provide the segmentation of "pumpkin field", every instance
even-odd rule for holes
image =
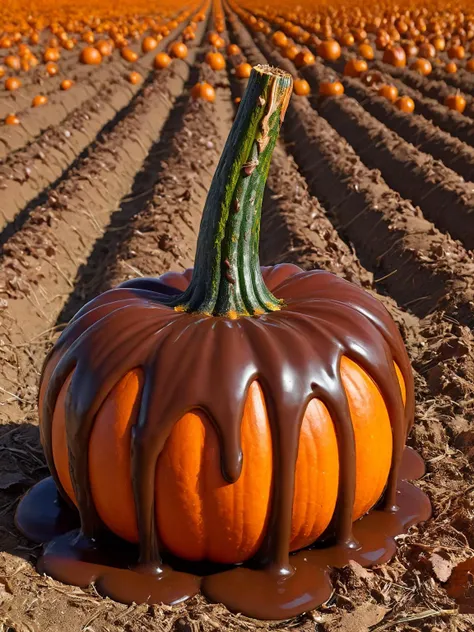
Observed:
[[[122,0],[74,4],[65,0],[5,0],[0,3],[0,632],[195,632],[280,630],[300,632],[468,632],[474,629],[474,545],[474,7],[468,0],[370,3],[320,0]],[[242,206],[261,204],[260,265],[292,264],[305,271],[324,270],[354,284],[382,303],[399,328],[414,373],[415,419],[406,443],[422,457],[427,471],[412,484],[430,499],[432,511],[406,521],[412,527],[396,533],[394,550],[374,566],[353,560],[330,569],[331,596],[320,606],[290,617],[246,616],[254,611],[222,604],[220,578],[172,605],[119,598],[126,589],[52,578],[55,559],[37,567],[43,545],[19,531],[15,517],[21,498],[56,466],[58,480],[76,506],[78,483],[68,473],[78,471],[81,451],[97,464],[88,472],[108,486],[99,513],[119,519],[116,534],[143,547],[143,533],[127,535],[127,496],[111,466],[107,435],[93,434],[87,450],[77,434],[76,456],[53,427],[49,449],[46,423],[39,418],[55,398],[67,410],[65,390],[50,377],[61,362],[51,350],[75,314],[91,300],[120,284],[149,293],[149,277],[183,272],[202,259],[201,274],[211,274],[211,237],[196,251],[201,219],[214,174],[239,108],[250,108],[251,91],[245,89],[271,66],[271,104],[276,98],[282,122],[280,138],[272,104],[264,117],[257,158],[252,153],[242,168],[257,190],[238,189],[230,213],[237,217]],[[218,370],[242,362],[236,345],[221,343],[212,359],[196,338],[183,333],[168,388],[162,387],[163,411],[186,394],[177,379],[200,380],[219,402],[227,383]],[[244,310],[227,298],[227,309],[201,310],[200,315],[258,317],[281,307],[262,281],[259,269]],[[105,331],[103,340],[124,340],[121,359],[139,352],[146,311]],[[256,450],[253,473],[247,469],[244,450],[244,484],[255,514],[264,512],[266,464]],[[383,458],[390,464],[397,437],[386,439],[373,423],[367,479],[377,477]],[[180,492],[171,460],[161,473],[168,510]],[[329,337],[347,317],[337,295],[320,338]],[[89,354],[97,363],[88,384],[105,375],[107,355],[91,335]],[[390,368],[406,405],[410,374],[396,359]],[[388,470],[381,484],[353,520],[367,513],[390,485]],[[212,563],[241,564],[261,550],[257,545],[240,560],[219,553],[208,556]],[[276,142],[264,191],[258,159]],[[184,538],[170,553],[192,560],[197,544]],[[367,390],[361,405],[368,419],[377,412]],[[184,445],[200,440],[190,424],[182,433]],[[224,276],[233,289],[231,243]],[[190,278],[175,274],[176,289],[187,291]],[[178,517],[164,539],[180,538]],[[193,311],[194,294],[187,306],[168,302],[177,311]],[[358,345],[355,320],[346,345]],[[292,552],[308,546],[314,538],[296,540]],[[335,466],[327,443],[324,469]],[[220,523],[215,518],[211,540],[217,543]],[[359,344],[372,336],[362,326]],[[142,440],[138,458],[148,454]],[[220,359],[212,371],[203,365]],[[316,536],[329,526],[330,514]],[[304,355],[304,344],[291,353]]]

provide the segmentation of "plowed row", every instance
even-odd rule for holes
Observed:
[[[455,114],[441,105],[446,83],[412,77],[410,71],[396,72],[379,61],[375,64],[416,101],[416,115],[406,115],[379,98],[358,79],[344,79],[346,94],[340,99],[293,96],[272,165],[264,204],[261,252],[262,264],[291,261],[307,269],[321,267],[362,285],[384,302],[401,328],[416,372],[417,420],[409,441],[427,461],[428,473],[418,484],[431,496],[434,517],[401,539],[397,557],[382,569],[364,570],[354,565],[337,573],[335,595],[327,606],[290,624],[255,624],[199,597],[178,607],[123,606],[101,598],[93,591],[68,587],[36,573],[33,564],[39,550],[20,537],[13,524],[14,509],[23,491],[47,474],[39,442],[36,408],[36,389],[42,358],[61,328],[87,299],[128,278],[192,266],[200,215],[206,194],[245,82],[235,78],[234,67],[244,57],[251,63],[271,63],[296,73],[293,63],[282,57],[263,34],[251,34],[228,6],[226,39],[241,46],[243,55],[229,58],[226,70],[214,72],[203,62],[213,18],[200,24],[186,61],[174,60],[168,69],[153,74],[144,57],[141,69],[146,81],[134,88],[124,81],[117,60],[102,66],[91,78],[86,72],[74,95],[62,94],[39,115],[29,113],[22,128],[0,134],[0,629],[61,631],[92,630],[174,630],[178,631],[279,629],[349,631],[354,630],[472,630],[473,617],[462,614],[447,596],[439,571],[440,564],[452,565],[474,553],[474,433],[471,429],[474,416],[474,183],[474,135],[471,116]],[[202,79],[216,87],[216,102],[193,101],[189,89]],[[316,91],[325,69],[318,62],[301,73]],[[0,95],[0,113],[9,111],[11,97]],[[474,87],[463,74],[458,79],[467,95]]]

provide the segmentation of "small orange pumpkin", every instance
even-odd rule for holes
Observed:
[[[397,100],[398,96],[398,90],[395,85],[385,84],[380,87],[378,91],[379,96],[383,97],[393,103]]]
[[[302,50],[295,56],[294,62],[297,68],[301,68],[315,64],[315,58],[313,54],[308,50]]]
[[[465,50],[463,46],[459,45],[454,45],[456,46],[451,46],[447,51],[448,56],[450,59],[454,59],[461,60],[465,57]]]
[[[272,37],[272,41],[275,46],[279,48],[285,48],[288,44],[288,39],[284,32],[280,31],[275,31]]]
[[[59,61],[60,55],[59,49],[57,48],[47,48],[43,54],[43,60],[45,63],[50,61],[55,62]]]
[[[418,58],[411,64],[410,68],[415,71],[424,76],[428,76],[432,71],[432,66],[429,60],[422,58]]]
[[[383,62],[393,66],[401,68],[406,66],[406,54],[403,48],[399,46],[395,46],[386,49],[383,56]]]
[[[332,39],[328,39],[321,42],[317,48],[317,52],[319,56],[328,61],[337,61],[341,55],[341,48],[339,44],[336,40]]]
[[[373,60],[374,58],[374,51],[371,45],[367,43],[361,43],[358,49],[360,56],[369,61]]]
[[[138,54],[134,51],[128,47],[124,47],[121,51],[121,55],[124,60],[128,62],[133,63],[137,61],[138,59]]]
[[[338,81],[324,81],[319,84],[319,95],[323,97],[336,96],[340,96],[344,94],[344,87],[342,83]]]
[[[398,98],[395,102],[395,106],[401,111],[407,113],[413,113],[415,109],[415,105],[414,100],[407,96],[403,96]]]
[[[132,85],[136,85],[140,83],[143,79],[142,75],[138,72],[134,71],[131,71],[127,77],[127,79]]]
[[[295,45],[291,44],[289,45],[283,49],[283,56],[292,61],[295,59],[299,52],[299,48]]]
[[[5,89],[9,91],[15,91],[19,89],[22,85],[22,83],[20,79],[16,77],[10,77],[5,80]]]
[[[214,102],[216,96],[214,88],[208,83],[204,82],[199,82],[192,87],[191,94],[192,98],[196,100],[201,99],[210,102]]]
[[[46,71],[49,76],[56,76],[59,72],[59,68],[56,62],[48,62],[46,65]]]
[[[155,56],[153,65],[155,69],[163,69],[167,67],[168,67],[171,62],[171,58],[168,54],[164,52],[160,52]]]
[[[100,40],[96,43],[95,47],[103,57],[107,57],[112,55],[114,46],[112,40]]]
[[[309,95],[311,91],[309,83],[305,80],[300,78],[298,78],[294,80],[293,87],[294,94],[298,96],[307,96]]]
[[[237,78],[241,79],[248,78],[250,75],[252,68],[252,67],[249,63],[245,62],[242,63],[236,66],[235,70],[235,74]]]
[[[456,73],[458,69],[457,64],[453,61],[451,61],[446,63],[444,68],[446,73],[450,74],[454,74]]]
[[[12,113],[8,115],[7,115],[4,121],[5,124],[8,125],[15,126],[20,125],[20,120],[16,114]]]
[[[44,95],[37,95],[33,98],[32,103],[32,107],[39,107],[48,103],[48,97]]]
[[[229,45],[227,48],[227,54],[228,56],[232,56],[241,54],[241,50],[239,46],[235,44],[229,44]]]
[[[182,42],[175,42],[171,45],[170,50],[170,56],[173,57],[180,59],[184,59],[186,58],[188,53],[188,49],[186,45]]]
[[[208,52],[205,58],[206,62],[213,70],[218,71],[225,69],[226,65],[225,59],[221,53],[217,52]]]
[[[145,53],[151,52],[153,50],[158,46],[158,41],[155,37],[151,36],[148,36],[143,39],[142,44],[142,52]]]
[[[474,72],[474,59],[470,58],[466,63],[465,66],[466,71],[470,72]]]
[[[366,60],[356,59],[350,59],[345,63],[343,74],[346,76],[353,77],[355,78],[360,76],[360,75],[368,70],[368,66]]]
[[[81,63],[88,65],[99,65],[102,61],[102,56],[98,49],[90,46],[86,47],[81,51],[79,59]]]
[[[466,107],[467,102],[465,98],[462,94],[457,93],[453,94],[447,96],[444,101],[444,105],[450,109],[458,112],[463,113]]]
[[[21,63],[19,57],[18,57],[14,55],[8,55],[4,60],[5,65],[9,68],[17,72],[19,71],[21,67]]]
[[[61,90],[65,91],[70,89],[74,84],[73,80],[69,79],[63,79],[60,85]]]

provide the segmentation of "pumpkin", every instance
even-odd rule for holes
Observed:
[[[434,45],[430,43],[426,42],[419,47],[419,52],[422,57],[430,59],[434,59],[436,56],[436,49]]]
[[[313,65],[315,62],[315,58],[313,54],[308,50],[302,50],[295,56],[294,62],[297,68],[301,68],[307,66]]]
[[[4,85],[6,90],[11,91],[15,91],[19,89],[22,85],[22,83],[20,79],[16,77],[10,77],[5,80],[5,84]]]
[[[445,50],[446,43],[444,37],[440,36],[433,37],[432,44],[436,50],[436,51],[441,52]]]
[[[368,66],[366,60],[354,59],[350,59],[345,63],[343,74],[350,77],[359,77],[360,75],[368,70]]]
[[[407,113],[413,113],[415,108],[415,103],[409,96],[403,96],[398,98],[395,102],[395,106],[401,111]]]
[[[48,102],[48,97],[44,95],[36,95],[32,100],[32,107],[38,107],[44,105]]]
[[[349,47],[353,46],[355,42],[354,36],[350,33],[345,33],[341,36],[340,41],[340,43],[344,46]]]
[[[309,95],[311,91],[309,83],[305,80],[300,78],[298,78],[294,80],[293,87],[294,94],[298,96],[307,96]]]
[[[102,61],[102,56],[100,52],[94,47],[90,46],[86,47],[81,51],[79,59],[81,63],[88,65],[99,65]]]
[[[469,59],[466,63],[465,67],[466,71],[470,72],[474,72],[474,59]]]
[[[215,91],[213,87],[209,83],[203,82],[199,82],[192,87],[191,94],[192,98],[196,100],[201,99],[210,102],[215,102]]]
[[[411,64],[410,68],[415,71],[424,76],[428,76],[432,71],[432,66],[428,59],[418,58]]]
[[[175,42],[171,45],[170,50],[170,56],[173,57],[180,59],[185,59],[188,53],[188,50],[186,45],[182,42]]]
[[[208,52],[205,58],[206,62],[213,70],[217,71],[225,69],[226,65],[225,59],[221,53],[217,52]]]
[[[107,57],[112,55],[114,46],[112,41],[110,40],[100,40],[96,43],[95,48],[98,50],[102,57]]]
[[[59,60],[60,56],[60,52],[58,48],[47,48],[43,54],[43,61],[46,63],[51,61],[52,62],[56,62]]]
[[[48,62],[46,65],[46,71],[49,76],[54,76],[58,74],[59,72],[59,68],[56,62]]]
[[[463,46],[459,45],[454,45],[456,46],[451,46],[447,51],[448,56],[450,59],[454,59],[461,60],[465,57],[465,50]]]
[[[325,60],[330,61],[337,61],[341,55],[341,48],[339,44],[336,40],[332,39],[328,39],[321,42],[317,49],[317,54]]]
[[[397,100],[398,96],[398,90],[395,85],[385,84],[380,87],[378,91],[379,96],[383,97],[393,103]]]
[[[128,74],[127,79],[132,85],[136,85],[140,83],[143,79],[142,75],[139,72],[133,71]]]
[[[323,97],[336,96],[340,96],[344,94],[344,87],[342,83],[338,81],[322,81],[319,85],[319,95]]]
[[[0,79],[4,77],[6,73],[6,71],[4,67],[2,66],[0,66]]]
[[[456,73],[458,68],[457,67],[456,63],[453,61],[449,62],[447,62],[444,67],[446,73],[450,74],[454,74]]]
[[[155,37],[149,36],[148,36],[143,39],[142,44],[142,52],[145,53],[151,52],[153,50],[158,46],[158,41]]]
[[[250,75],[252,68],[252,67],[249,63],[245,62],[238,64],[235,68],[235,74],[237,78],[241,79],[248,78]]]
[[[406,67],[406,54],[402,47],[397,46],[395,47],[391,47],[386,49],[383,55],[383,62],[387,64],[391,65],[395,67]]]
[[[371,45],[367,43],[361,43],[358,49],[360,56],[369,61],[373,60],[374,58],[374,51]]]
[[[121,57],[126,61],[132,63],[136,62],[138,59],[138,54],[134,51],[127,47],[125,47],[121,49]]]
[[[19,71],[21,67],[21,63],[19,57],[18,57],[14,55],[8,55],[4,60],[5,65],[9,68],[17,72]]]
[[[444,105],[448,107],[449,109],[454,110],[460,113],[464,112],[467,103],[465,97],[461,94],[458,93],[456,94],[447,95],[444,101]]]
[[[228,56],[232,56],[241,54],[241,50],[239,46],[235,44],[229,44],[229,45],[227,48],[227,54]]]
[[[160,555],[164,550],[186,560],[205,560],[235,565],[253,558],[260,571],[242,568],[204,578],[203,590],[213,598],[233,594],[232,607],[249,612],[247,597],[264,578],[265,591],[256,598],[285,593],[285,576],[291,575],[290,552],[312,544],[329,528],[341,551],[353,551],[352,524],[381,500],[381,506],[393,513],[405,439],[413,418],[413,377],[401,337],[385,307],[363,289],[322,270],[306,272],[289,263],[261,269],[258,261],[261,206],[270,160],[291,94],[291,75],[262,65],[253,70],[205,204],[193,270],[128,281],[90,301],[70,322],[47,357],[41,377],[39,401],[41,438],[52,474],[63,496],[76,505],[81,516],[82,538],[73,538],[68,547],[83,547],[84,538],[95,538],[105,527],[140,546],[141,578],[163,576],[157,584],[183,586],[181,574],[162,569]],[[313,607],[318,597],[297,600],[279,613],[288,617]],[[127,594],[129,570],[113,579],[113,594]],[[46,549],[42,568],[55,568],[54,542],[51,557]],[[173,591],[173,600],[192,595],[188,578],[184,595]],[[75,565],[62,567],[66,577],[75,575]],[[320,572],[309,566],[307,580]],[[263,605],[256,614],[268,612]]]
[[[273,34],[272,38],[272,42],[276,47],[281,48],[285,48],[288,44],[288,39],[284,32],[280,31],[275,31]]]
[[[6,125],[9,125],[16,126],[20,124],[20,120],[16,114],[12,113],[8,115],[7,115],[4,121]]]
[[[164,52],[160,52],[155,56],[153,65],[155,69],[162,69],[168,67],[171,62],[171,58],[168,54]]]
[[[299,52],[299,48],[295,45],[291,44],[284,48],[284,49],[282,53],[284,57],[285,57],[291,61],[295,59]]]

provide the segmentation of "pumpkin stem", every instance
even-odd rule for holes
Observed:
[[[281,302],[270,293],[263,280],[259,263],[259,243],[261,210],[265,186],[272,155],[291,94],[293,81],[291,75],[277,68],[261,65],[253,68],[242,100],[208,193],[202,217],[196,252],[193,278],[187,290],[170,305],[181,311],[199,312],[210,315],[236,318],[240,316],[256,315],[281,309]]]

